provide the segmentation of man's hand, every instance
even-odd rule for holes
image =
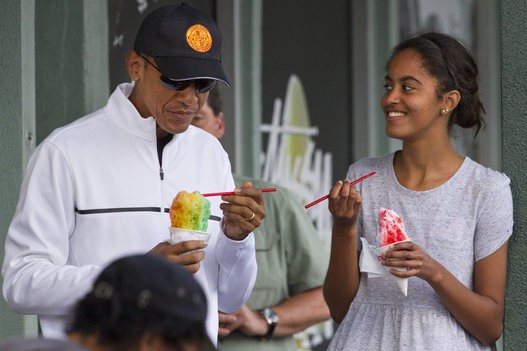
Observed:
[[[218,333],[220,338],[228,336],[232,331],[236,330],[248,336],[262,336],[266,334],[268,329],[268,325],[264,318],[258,311],[254,311],[250,309],[244,304],[239,310],[232,314],[226,314],[219,311],[219,329]]]
[[[228,336],[235,330],[240,326],[236,313],[230,314],[219,312],[219,325],[218,334],[219,338],[223,338]]]
[[[257,227],[260,226],[262,221],[265,216],[263,196],[260,190],[253,187],[251,182],[245,182],[241,188],[235,188],[235,195],[230,195],[222,196],[223,203],[220,206],[223,212],[223,230],[226,236],[233,240],[242,240]]]
[[[154,254],[162,256],[169,260],[180,264],[191,273],[196,273],[200,267],[200,262],[205,258],[205,253],[203,250],[207,245],[207,241],[195,240],[191,240],[187,241],[183,241],[175,244],[170,244],[167,242],[160,243],[146,254]]]

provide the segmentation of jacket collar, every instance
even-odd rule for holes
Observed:
[[[143,139],[150,141],[156,141],[156,123],[154,118],[152,117],[143,118],[128,98],[133,88],[133,83],[121,83],[115,90],[110,97],[106,107],[111,119],[117,123],[121,127],[131,133]]]

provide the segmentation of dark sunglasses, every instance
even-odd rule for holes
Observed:
[[[160,79],[160,83],[167,88],[176,91],[181,91],[186,89],[192,84],[194,84],[195,91],[198,93],[204,93],[209,91],[213,89],[216,85],[217,81],[213,79],[199,79],[178,81],[174,81],[163,75],[159,68],[152,63],[143,55],[139,54],[146,62],[154,68],[161,74]]]

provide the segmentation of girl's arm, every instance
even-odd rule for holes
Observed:
[[[507,241],[494,253],[476,262],[474,268],[474,292],[466,288],[449,272],[443,268],[430,284],[439,295],[449,310],[460,324],[484,345],[489,345],[495,342],[501,335],[503,326],[504,308],[504,296],[506,276],[507,246]]]
[[[333,223],[330,260],[323,289],[324,297],[329,308],[332,317],[338,324],[343,320],[358,289],[359,284],[358,249],[358,239],[357,220],[361,204],[361,198],[359,192],[352,188],[348,180],[337,182],[330,191],[329,204],[329,209],[333,216]]]

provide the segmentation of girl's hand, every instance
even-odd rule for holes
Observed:
[[[432,281],[437,275],[440,270],[440,264],[430,256],[416,244],[412,242],[403,242],[394,245],[393,249],[387,252],[383,257],[382,264],[388,267],[396,267],[406,269],[406,270],[391,269],[390,273],[398,277],[405,278],[413,276],[416,276],[426,281]]]
[[[349,180],[340,181],[340,179],[332,188],[329,195],[329,202],[328,207],[333,216],[333,226],[350,227],[355,225],[360,211],[362,200],[359,192],[354,187],[350,186]]]

